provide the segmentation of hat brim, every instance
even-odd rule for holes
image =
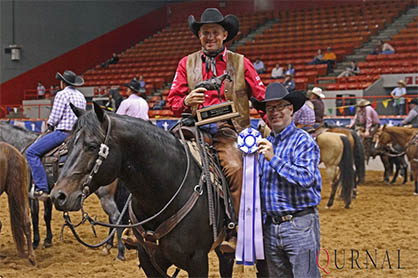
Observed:
[[[403,81],[399,81],[396,83],[403,85],[405,87],[406,87],[406,83]]]
[[[129,88],[134,91],[137,92],[139,92],[139,88],[138,90],[132,86],[131,87],[130,83],[124,83],[126,84],[122,84],[122,86]]]
[[[237,17],[235,15],[229,14],[230,15],[226,15],[222,21],[217,21],[197,22],[192,14],[188,18],[188,24],[191,30],[195,36],[199,38],[199,34],[198,33],[202,25],[207,24],[218,24],[222,26],[227,32],[228,30],[228,35],[224,42],[227,42],[234,38],[237,34],[239,30],[239,21]]]
[[[304,104],[306,100],[306,95],[302,92],[298,91],[296,92],[289,93],[289,94],[282,98],[271,98],[267,100],[259,101],[253,97],[252,96],[251,101],[255,109],[263,111],[265,114],[266,110],[266,103],[272,101],[281,100],[283,99],[289,101],[293,106],[293,112],[295,112],[299,110]]]
[[[321,98],[325,98],[325,95],[323,93],[319,92],[317,92],[311,91],[311,93],[316,95],[317,96]]]
[[[84,83],[84,79],[80,76],[76,76],[75,78],[75,82],[72,82],[66,79],[61,73],[57,72],[56,75],[56,79],[57,79],[61,80],[67,84],[74,86],[82,86]]]

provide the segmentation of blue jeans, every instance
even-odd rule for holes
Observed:
[[[316,261],[316,257],[320,248],[320,228],[318,212],[316,208],[315,213],[311,213],[303,216],[293,218],[292,220],[277,224],[266,222],[264,225],[264,243],[266,260],[270,277],[276,277],[285,278],[289,277],[304,278],[312,278],[321,277]]]
[[[30,145],[26,151],[26,156],[29,166],[31,170],[33,180],[37,191],[41,190],[48,193],[49,191],[47,176],[43,165],[41,161],[41,157],[48,152],[54,148],[62,144],[69,134],[69,133],[57,130],[48,134],[47,134],[31,145]]]

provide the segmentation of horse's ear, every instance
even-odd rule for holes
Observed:
[[[78,117],[82,116],[86,111],[77,107],[70,102],[70,106],[75,115]]]
[[[386,129],[387,125],[385,123],[382,128],[381,126],[381,131],[384,131]]]
[[[94,110],[99,121],[102,122],[103,122],[105,118],[104,116],[104,112],[100,106],[100,105],[93,101]]]

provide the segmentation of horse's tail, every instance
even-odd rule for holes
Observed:
[[[8,167],[7,179],[6,179],[10,217],[11,226],[13,237],[20,257],[27,257],[28,255],[25,251],[25,243],[27,242],[25,238],[25,230],[30,230],[28,195],[28,191],[29,175],[28,168],[25,158],[16,155],[12,159],[17,163],[13,163],[14,167]],[[28,245],[28,252],[29,254],[30,247]]]
[[[342,190],[341,194],[344,199],[346,206],[346,208],[350,205],[352,197],[352,193],[354,186],[354,179],[353,160],[353,156],[351,146],[349,141],[346,136],[340,136],[343,143],[343,152],[339,167],[340,168],[342,185]]]
[[[120,179],[119,178],[117,185],[116,193],[114,198],[117,205],[119,211],[122,212],[123,208],[125,205],[129,196],[130,192]],[[122,224],[128,224],[129,220],[129,214],[127,209],[126,211],[122,218]]]
[[[354,141],[354,162],[356,169],[356,173],[358,180],[359,183],[364,183],[365,181],[365,153],[364,146],[361,140],[361,139],[354,130],[351,133],[353,137]]]

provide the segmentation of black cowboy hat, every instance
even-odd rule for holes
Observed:
[[[122,85],[123,86],[127,87],[136,92],[139,92],[140,88],[140,84],[137,80],[133,79],[130,82]]]
[[[283,99],[289,101],[293,106],[293,112],[295,112],[301,108],[304,105],[306,98],[305,94],[301,91],[297,91],[290,93],[287,90],[282,84],[276,82],[270,84],[266,89],[265,98],[263,101],[259,101],[253,97],[250,99],[255,109],[260,110],[266,112],[266,102]]]
[[[199,37],[198,33],[202,25],[205,24],[213,23],[221,25],[228,33],[228,37],[223,41],[226,42],[230,40],[238,33],[239,29],[239,22],[238,18],[234,15],[230,14],[224,17],[218,9],[214,8],[207,8],[202,14],[199,22],[196,21],[193,15],[188,16],[188,24],[192,32],[198,37]]]
[[[62,80],[64,82],[69,85],[76,86],[81,86],[84,84],[84,80],[81,76],[77,76],[75,73],[69,70],[65,70],[63,74],[62,74],[58,72],[56,74],[56,79]]]

